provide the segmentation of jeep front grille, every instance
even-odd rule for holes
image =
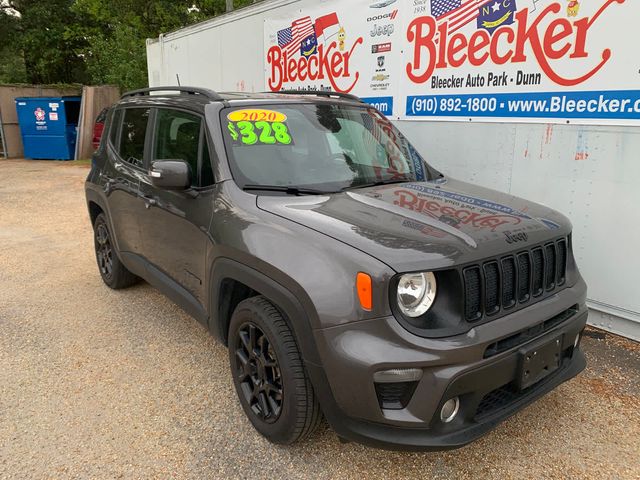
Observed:
[[[551,292],[564,284],[566,277],[567,241],[565,238],[533,247],[525,251],[495,259],[487,259],[480,264],[467,267],[463,270],[465,309],[465,316],[467,321],[476,321],[523,304],[532,303],[545,292]]]

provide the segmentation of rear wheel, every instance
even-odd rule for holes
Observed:
[[[104,213],[100,213],[96,218],[94,225],[94,243],[98,267],[102,278],[105,284],[113,289],[120,289],[128,287],[136,283],[138,278],[128,270],[121,262],[116,252]]]
[[[234,384],[243,409],[255,428],[270,441],[281,444],[290,444],[307,436],[314,431],[320,422],[321,416],[319,405],[303,364],[302,359],[291,330],[278,310],[264,297],[258,296],[242,301],[237,307],[232,316],[229,330],[229,355]]]

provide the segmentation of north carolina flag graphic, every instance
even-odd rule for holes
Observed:
[[[317,48],[318,46],[316,34],[314,33],[302,41],[301,46],[301,56],[308,57],[312,55],[317,53]]]
[[[503,25],[508,25],[514,23],[514,15],[517,10],[516,0],[496,0],[485,5],[479,9],[479,15],[477,19],[477,27],[485,29],[491,34],[497,28]]]

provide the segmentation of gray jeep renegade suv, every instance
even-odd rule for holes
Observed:
[[[580,372],[586,365],[579,344],[587,316],[586,287],[573,259],[570,222],[556,211],[522,199],[449,178],[434,169],[384,115],[353,96],[328,92],[285,92],[278,94],[219,93],[199,88],[167,87],[128,92],[109,112],[103,137],[86,184],[86,199],[95,234],[95,248],[100,274],[110,288],[125,288],[141,277],[169,296],[228,346],[231,371],[240,403],[255,428],[272,442],[291,443],[310,434],[324,415],[340,438],[386,448],[442,449],[459,447],[479,437],[509,416]]]

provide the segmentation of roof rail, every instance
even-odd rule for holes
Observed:
[[[330,97],[336,97],[361,103],[365,103],[360,98],[355,95],[340,92],[330,91],[321,91],[299,90],[283,90],[276,92],[266,92],[269,93],[283,94],[302,95],[312,95]]]
[[[129,97],[150,95],[151,92],[172,91],[180,92],[180,94],[193,95],[202,95],[213,101],[224,101],[224,99],[216,92],[210,89],[194,87],[170,86],[164,87],[156,87],[140,89],[127,92],[122,95],[122,99]]]

